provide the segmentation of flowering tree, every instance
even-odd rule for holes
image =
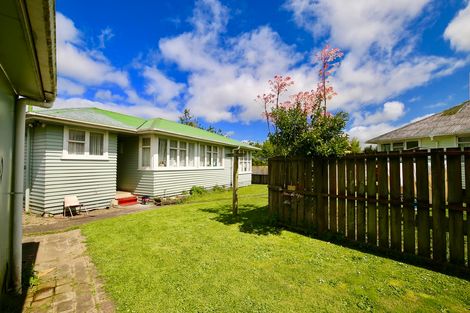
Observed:
[[[331,49],[327,45],[316,57],[321,67],[319,71],[319,82],[314,90],[300,92],[291,96],[286,101],[280,102],[280,96],[288,91],[288,88],[295,83],[290,77],[276,76],[268,82],[270,87],[269,92],[258,96],[258,100],[264,105],[264,113],[268,127],[269,139],[275,148],[278,155],[317,155],[326,156],[343,154],[349,146],[348,137],[343,131],[348,117],[346,113],[340,111],[334,115],[326,111],[326,102],[336,94],[328,79],[333,74],[333,68],[339,65],[339,58],[343,55],[339,49]],[[274,125],[274,134],[270,130],[270,124]]]

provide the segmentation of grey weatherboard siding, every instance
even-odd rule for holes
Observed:
[[[153,170],[142,170],[138,169],[138,137],[128,137],[119,140],[122,147],[119,148],[118,163],[118,181],[117,185],[119,190],[129,191],[139,195],[158,196],[171,196],[180,194],[184,191],[189,191],[194,185],[210,188],[216,185],[229,187],[232,183],[232,158],[225,157],[224,164],[224,168],[177,169]],[[251,173],[239,174],[239,186],[246,186],[251,184]],[[225,154],[230,152],[230,148],[225,148]]]
[[[40,213],[61,214],[63,209],[63,200],[65,195],[76,195],[86,208],[95,209],[108,207],[115,196],[116,187],[117,147],[117,135],[109,132],[108,143],[108,160],[88,160],[62,159],[63,143],[63,126],[47,125],[45,128],[37,127],[33,128],[31,167],[30,171],[31,185],[30,207],[33,212]]]

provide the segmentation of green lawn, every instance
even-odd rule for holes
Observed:
[[[350,312],[358,311],[429,312],[462,312],[470,309],[470,282],[456,278],[311,238],[274,227],[266,218],[267,191],[265,186],[242,187],[240,200],[241,212],[239,220],[234,220],[230,214],[231,193],[227,192],[201,196],[181,205],[169,206],[156,210],[96,222],[80,227],[87,239],[89,252],[105,281],[106,290],[114,300],[119,312]]]

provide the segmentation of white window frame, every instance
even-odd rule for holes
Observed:
[[[138,153],[139,155],[138,159],[139,159],[138,165],[139,169],[153,169],[154,162],[154,158],[153,143],[154,140],[152,135],[141,135],[143,136],[139,136],[139,149]],[[142,157],[143,139],[148,139],[146,138],[150,139],[150,157],[149,155],[150,162],[149,166],[143,166],[142,163],[143,160]]]
[[[239,173],[241,174],[245,174],[252,173],[252,158],[251,151],[246,150],[242,150],[243,155],[238,158],[238,165]],[[246,163],[246,170],[243,169],[245,168],[244,166]]]
[[[109,142],[109,133],[106,131],[94,129],[89,129],[78,127],[74,127],[64,126],[63,135],[63,142],[62,159],[77,160],[108,160],[109,158],[108,150]],[[69,154],[68,143],[69,145],[69,130],[85,131],[85,150],[83,155],[73,154]],[[103,134],[103,155],[90,155],[89,149],[90,141],[90,133],[98,133]]]

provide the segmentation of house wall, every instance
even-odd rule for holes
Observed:
[[[441,148],[447,148],[458,147],[456,136],[437,136],[439,137],[434,137],[431,141],[431,138],[424,138],[420,140],[420,147],[424,149]]]
[[[31,196],[30,208],[32,212],[39,213],[61,214],[63,210],[63,200],[65,195],[76,195],[86,209],[96,209],[108,207],[115,196],[116,186],[117,151],[117,135],[109,132],[108,143],[108,160],[76,159],[63,159],[63,145],[64,127],[57,125],[47,125],[43,127],[39,126],[33,128],[32,143],[32,161],[30,165],[31,189]]]
[[[4,76],[2,71],[0,71],[0,132],[1,136],[0,145],[0,289],[0,294],[4,293],[7,286],[8,274],[8,269],[10,265],[11,239],[11,224],[10,224],[12,212],[12,198],[10,195],[12,191],[13,159],[14,125],[14,116],[15,96]]]
[[[138,153],[139,145],[137,136],[133,137],[124,137],[119,139],[118,166],[118,181],[117,185],[119,190],[132,192],[139,195],[158,196],[169,196],[181,194],[184,191],[189,191],[194,185],[210,188],[216,185],[229,187],[232,183],[232,157],[224,157],[224,168],[173,169],[169,168],[161,170],[142,170],[138,169]],[[251,173],[239,174],[239,186],[246,186],[251,184]],[[224,156],[232,151],[229,148],[225,148]]]

